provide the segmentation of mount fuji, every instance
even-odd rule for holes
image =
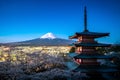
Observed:
[[[49,33],[44,34],[46,35],[41,36],[41,39],[47,39],[45,38],[51,39],[55,39],[56,38],[53,33],[49,32]]]
[[[30,40],[23,41],[19,42],[15,42],[9,43],[4,44],[4,45],[15,46],[66,46],[74,42],[71,40],[66,39],[58,38],[52,33],[51,34],[50,32],[45,34],[39,38],[34,39]]]

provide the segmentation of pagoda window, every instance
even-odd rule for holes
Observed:
[[[86,38],[82,39],[82,42],[87,42],[85,43],[89,42],[94,43],[95,42],[94,39]]]
[[[82,47],[77,47],[76,52],[79,52],[77,53],[82,52]]]
[[[90,64],[88,63],[93,64],[98,64],[97,59],[83,59],[83,64]]]
[[[82,42],[82,36],[81,36],[79,37],[78,38],[78,42]]]
[[[76,61],[75,59],[76,63],[80,64],[82,61],[82,59],[76,59]]]
[[[94,51],[94,49],[83,49],[83,51]]]

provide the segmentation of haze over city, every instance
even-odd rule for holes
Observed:
[[[68,35],[69,36],[76,32],[76,31],[79,32],[83,31],[84,25],[84,6],[87,6],[88,26],[89,31],[98,32],[109,32],[110,34],[110,36],[105,38],[99,39],[101,42],[114,43],[120,40],[120,35],[119,37],[120,31],[120,1],[118,0],[0,0],[0,29],[1,27],[0,36],[0,43],[10,42],[14,42],[28,40],[41,37],[43,35],[49,32],[51,32],[58,37],[68,39]]]

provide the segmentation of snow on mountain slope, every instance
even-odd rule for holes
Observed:
[[[49,33],[51,32],[47,33],[44,35],[39,38],[45,39],[47,38],[50,39],[55,39],[56,38],[53,33]]]

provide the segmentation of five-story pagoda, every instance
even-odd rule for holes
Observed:
[[[70,45],[74,45],[75,49],[75,53],[69,53],[69,56],[72,57],[73,61],[69,62],[68,65],[69,69],[73,71],[77,71],[84,72],[86,73],[91,71],[96,72],[101,72],[99,73],[103,72],[101,73],[106,72],[104,73],[109,72],[116,72],[117,70],[114,65],[110,66],[104,66],[99,64],[101,63],[97,61],[100,59],[110,59],[113,57],[111,56],[110,56],[102,54],[97,53],[96,48],[97,47],[108,47],[111,45],[109,44],[105,44],[99,43],[96,41],[94,40],[97,38],[103,37],[105,36],[109,36],[109,33],[105,33],[91,32],[87,29],[87,15],[86,6],[84,9],[84,31],[82,32],[77,32],[72,36],[68,37],[71,39],[77,39],[77,41],[73,44]]]

